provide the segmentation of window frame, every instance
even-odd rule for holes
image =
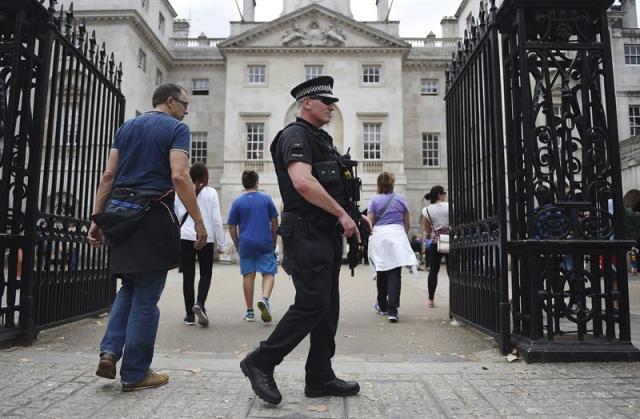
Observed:
[[[629,104],[629,132],[631,137],[635,136],[640,135],[640,104]]]
[[[164,35],[165,33],[166,24],[166,20],[162,12],[159,12],[158,17],[158,29],[160,32],[160,33]]]
[[[359,78],[361,86],[366,87],[377,87],[383,85],[383,72],[384,66],[380,63],[362,63],[360,67],[360,74]],[[371,75],[364,74],[366,69],[371,69],[376,67],[378,70],[378,81],[365,81],[365,77],[371,77]]]
[[[362,121],[362,155],[363,161],[383,161],[383,122],[379,121]],[[371,132],[367,127],[377,127],[377,132]],[[374,134],[373,141],[372,140],[371,134]],[[372,149],[372,145],[377,147]],[[373,153],[373,156],[370,154]]]
[[[304,67],[304,79],[307,80],[325,75],[325,68],[324,64],[305,64]],[[316,75],[310,77],[308,71],[308,70],[313,68],[318,68],[320,69],[320,73]]]
[[[146,73],[147,61],[147,55],[145,51],[141,48],[138,49],[137,67],[143,71],[145,73]]]
[[[191,131],[190,152],[190,160],[192,165],[197,162],[201,162],[207,165],[208,141],[208,131]],[[193,147],[197,145],[199,147]]]
[[[624,54],[625,65],[629,65],[633,66],[640,65],[640,44],[624,44],[623,50]],[[634,49],[633,53],[632,54],[631,49]]]
[[[191,81],[191,92],[193,96],[206,96],[210,95],[210,79],[208,78],[192,78]],[[198,88],[196,82],[205,82],[206,80],[206,88],[202,87]]]
[[[267,86],[267,64],[247,64],[245,73],[246,75],[246,85],[253,87],[263,87]],[[257,69],[262,67],[263,71],[262,75],[263,81],[252,81],[252,69]]]
[[[262,121],[244,121],[244,128],[245,139],[244,146],[244,160],[251,161],[265,161],[266,126],[266,122]],[[250,127],[261,127],[261,132],[250,132]],[[259,140],[249,137],[253,135],[259,137]],[[257,147],[251,147],[249,146],[256,143]],[[256,151],[259,155],[255,155]]]
[[[421,145],[422,145],[421,150],[422,150],[421,163],[422,167],[435,168],[441,167],[442,156],[441,155],[441,148],[440,144],[441,134],[436,132],[422,132]],[[435,149],[432,147],[428,147],[429,142],[436,145]],[[435,155],[429,155],[429,153],[435,153]],[[429,164],[429,160],[432,160],[432,164]],[[433,137],[435,137],[435,141],[434,143]],[[433,162],[435,160],[435,165]]]
[[[421,78],[420,84],[420,88],[421,96],[437,96],[439,93],[439,79],[437,78]],[[424,82],[435,82],[435,91],[427,91],[424,87],[428,84]]]

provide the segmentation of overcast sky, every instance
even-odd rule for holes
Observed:
[[[394,0],[389,19],[400,21],[400,37],[424,37],[432,30],[436,35],[441,36],[440,23],[442,17],[454,15],[461,0]],[[236,21],[240,19],[235,0],[170,0],[180,17],[190,18],[191,22],[190,36],[195,37],[204,32],[208,37],[218,38],[229,37],[229,21]],[[269,21],[279,17],[282,11],[282,0],[256,0],[255,20],[260,21]],[[376,0],[351,0],[351,9],[355,19],[361,21],[375,21],[377,17]],[[243,0],[237,0],[238,5],[242,8]],[[640,17],[640,7],[638,11]]]
[[[405,37],[424,37],[431,31],[440,36],[440,21],[444,15],[453,15],[456,11],[459,4],[458,0],[394,0],[390,15],[390,20],[400,20],[400,36]],[[170,0],[180,17],[191,18],[191,29],[190,36],[196,37],[203,32],[210,37],[227,37],[229,33],[229,21],[241,20],[234,0]],[[256,0],[255,20],[260,21],[269,21],[279,17],[282,11],[282,0]],[[351,0],[351,9],[355,19],[361,21],[375,21],[377,17],[376,0]],[[243,0],[236,0],[242,9]]]

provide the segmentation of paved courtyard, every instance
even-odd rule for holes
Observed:
[[[357,397],[308,399],[303,395],[306,340],[276,370],[276,379],[283,394],[283,402],[277,406],[268,405],[255,397],[238,366],[238,361],[272,330],[272,325],[244,322],[241,281],[236,265],[215,265],[214,279],[207,306],[212,322],[209,328],[182,325],[183,309],[180,274],[171,271],[161,303],[161,321],[153,368],[170,374],[171,380],[166,387],[133,393],[122,393],[117,382],[94,376],[97,348],[108,317],[88,319],[43,332],[34,346],[27,348],[10,348],[0,352],[0,417],[36,417],[40,418],[105,417],[304,418],[349,418],[526,417],[640,417],[640,363],[582,364],[526,364],[521,361],[509,362],[498,353],[492,339],[470,328],[450,325],[446,303],[449,283],[443,274],[436,298],[436,308],[428,309],[425,303],[426,274],[422,272],[416,277],[404,272],[399,324],[391,324],[372,310],[376,287],[366,266],[359,267],[353,279],[345,268],[342,277],[342,308],[334,366],[340,377],[359,380],[362,390]],[[286,276],[279,274],[272,299],[275,322],[293,300],[293,286]],[[631,280],[633,335],[640,333],[640,281]]]

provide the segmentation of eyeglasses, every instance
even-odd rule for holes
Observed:
[[[315,97],[310,97],[310,99],[320,100],[323,104],[327,106],[332,104],[336,101],[331,98],[325,97],[317,97],[313,96]]]
[[[172,97],[174,100],[182,104],[186,110],[188,108],[189,102],[185,101],[182,100],[176,97]]]

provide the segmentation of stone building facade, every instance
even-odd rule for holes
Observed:
[[[389,0],[369,0],[379,8],[376,22],[354,21],[349,0],[283,0],[283,12],[277,19],[267,22],[255,22],[255,0],[243,0],[242,21],[232,22],[229,38],[189,37],[189,22],[179,18],[168,0],[75,0],[75,11],[124,63],[123,91],[127,99],[126,118],[150,108],[150,98],[155,86],[164,81],[176,82],[189,90],[191,101],[187,122],[192,129],[192,156],[194,160],[205,160],[210,170],[210,183],[220,191],[224,217],[232,201],[242,190],[240,175],[245,168],[260,172],[262,189],[279,204],[280,198],[268,149],[271,141],[280,129],[295,117],[296,107],[289,93],[291,87],[309,77],[325,74],[335,77],[334,93],[340,98],[332,121],[326,129],[332,134],[338,148],[361,162],[359,169],[363,182],[363,206],[375,189],[376,176],[383,170],[395,172],[397,192],[406,194],[416,226],[422,197],[434,184],[446,185],[445,66],[463,33],[469,13],[477,14],[478,0],[463,0],[454,16],[442,18],[442,38],[431,34],[424,38],[403,38],[398,35],[400,22],[387,20]],[[640,105],[640,34],[635,17],[635,0],[625,0],[610,11],[618,91],[620,138],[628,138],[637,125],[630,124],[627,107]],[[625,57],[633,56],[637,63],[625,64]]]

